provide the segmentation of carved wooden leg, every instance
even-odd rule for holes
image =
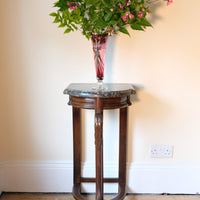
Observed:
[[[127,107],[120,109],[120,114],[119,131],[119,182],[119,191],[117,196],[112,199],[113,200],[121,200],[125,198],[126,194],[126,162],[127,144]]]
[[[83,199],[80,195],[80,191],[81,175],[81,119],[80,114],[81,116],[81,112],[80,108],[73,107],[73,158],[74,162],[73,166],[74,172],[74,179],[73,194],[74,198],[78,200]]]
[[[95,139],[96,157],[96,200],[103,200],[103,134],[103,106],[102,108],[103,103],[101,99],[99,98],[97,98],[95,103]]]
[[[127,146],[127,107],[120,109],[120,125],[119,130],[120,128],[119,145],[119,188],[121,195],[125,196],[126,194],[125,195],[126,189],[125,191],[126,183],[126,164]]]

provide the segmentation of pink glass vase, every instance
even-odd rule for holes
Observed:
[[[91,39],[93,47],[94,57],[95,67],[96,71],[96,75],[98,82],[99,85],[102,85],[102,82],[104,77],[105,59],[106,48],[109,37],[109,35],[107,34],[103,34],[99,35],[91,35]]]

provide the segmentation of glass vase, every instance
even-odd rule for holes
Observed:
[[[96,76],[98,83],[97,89],[103,89],[103,80],[104,76],[105,60],[106,48],[109,37],[109,35],[107,34],[98,34],[96,35],[91,35],[91,39],[93,48],[94,58],[96,74]]]

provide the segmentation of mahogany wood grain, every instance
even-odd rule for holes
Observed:
[[[130,99],[130,95],[127,96],[117,97],[112,98],[88,97],[84,97],[70,96],[69,102],[68,104],[73,106],[73,126],[74,164],[74,178],[73,195],[76,200],[86,200],[81,193],[81,183],[96,183],[96,200],[104,200],[103,183],[119,183],[119,191],[117,196],[111,200],[121,200],[125,198],[126,192],[126,164],[127,142],[127,107],[131,105]],[[118,178],[105,178],[103,175],[103,109],[119,109],[120,115],[119,120],[119,174]],[[96,173],[96,177],[92,178],[82,177],[81,174],[81,109],[91,109],[95,110],[94,122],[95,136],[95,145]]]
[[[131,105],[130,99],[129,96],[124,96],[126,97],[107,98],[100,98],[103,104],[103,109],[116,109],[126,107]],[[94,109],[95,111],[95,99],[97,98],[90,98],[78,97],[70,96],[68,104],[73,106],[75,107],[87,109]]]
[[[74,107],[73,108],[73,150],[74,156],[73,154],[74,160],[74,166],[73,164],[74,172],[74,185],[82,183],[81,182],[81,113],[80,108]]]
[[[118,183],[119,182],[119,178],[103,178],[103,183]],[[88,183],[92,183],[96,182],[96,178],[93,178],[81,177],[81,182],[84,183],[82,182]]]
[[[123,197],[125,194],[126,188],[126,166],[127,148],[127,107],[120,109],[120,115],[119,132],[119,192]]]
[[[96,162],[96,200],[103,200],[103,102],[101,98],[96,98],[95,101],[95,140]]]

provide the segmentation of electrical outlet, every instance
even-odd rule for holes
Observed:
[[[151,145],[150,150],[150,156],[153,158],[169,158],[173,156],[173,146],[171,145]]]

